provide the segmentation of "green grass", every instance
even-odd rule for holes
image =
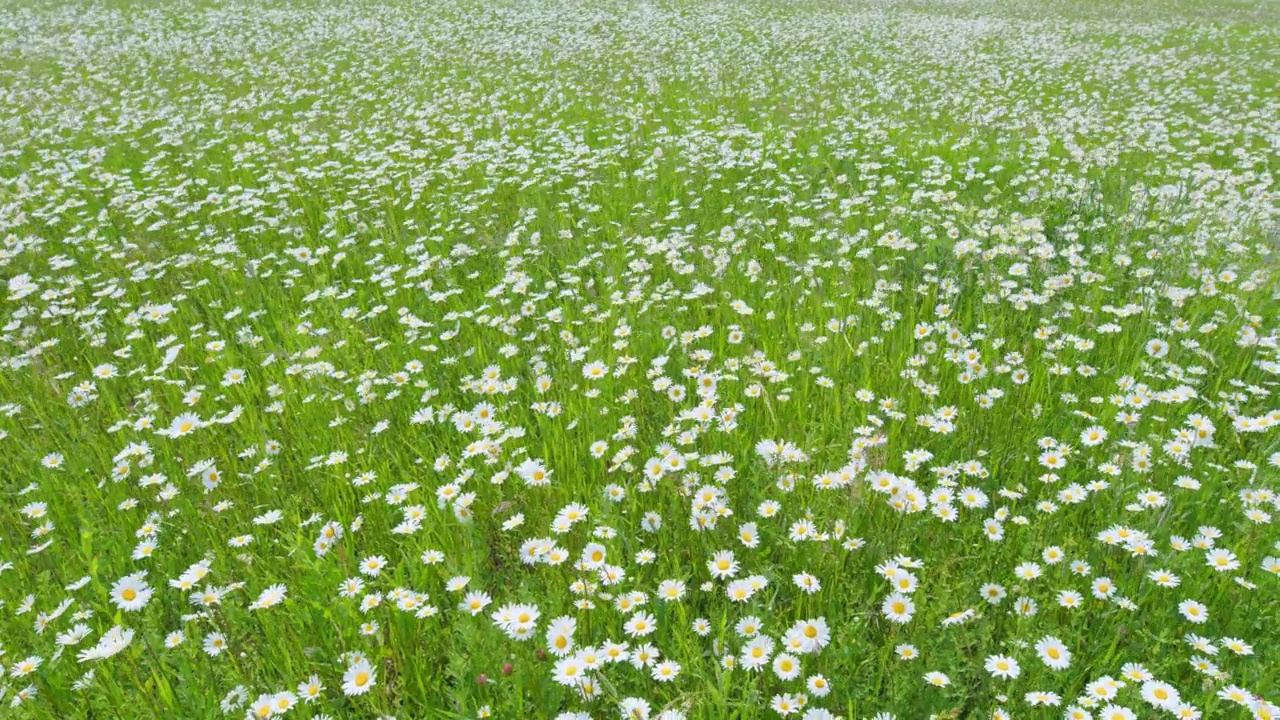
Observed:
[[[342,2],[9,3],[0,17],[0,356],[0,706],[18,718],[235,718],[317,676],[325,689],[285,713],[299,718],[619,717],[648,717],[766,718],[788,698],[801,718],[1060,717],[1072,705],[1097,717],[1274,717],[1280,698],[1280,566],[1276,300],[1277,6],[1240,1],[800,3]],[[667,683],[625,661],[591,671],[590,693],[559,682],[547,629],[557,617],[575,618],[574,649],[650,643],[681,671]],[[748,643],[735,626],[754,615],[780,654],[795,622],[823,619],[830,642],[794,653],[800,675],[725,667]],[[707,563],[725,549],[765,587],[734,603]],[[886,618],[892,563],[916,580],[909,623]],[[521,602],[541,613],[529,640],[509,638],[490,614]],[[201,607],[172,582],[203,561],[219,603]],[[141,571],[152,592],[141,610],[121,609],[117,583]],[[594,541],[624,577],[614,585],[578,560]],[[344,693],[344,674],[363,657],[377,675],[368,693]],[[1153,679],[1175,687],[1186,707],[1157,708],[1142,697]],[[1051,670],[1033,646],[1050,636],[1071,651],[1069,667]],[[564,561],[522,563],[523,549],[542,538]],[[551,471],[548,485],[527,485],[515,469],[534,459]],[[1019,677],[1001,680],[984,667],[997,654],[1019,662]],[[1109,703],[1088,695],[1108,676],[1126,683]],[[758,450],[769,439],[801,451],[786,463]],[[577,502],[587,518],[558,533],[554,519]],[[657,631],[631,639],[624,626],[650,612]],[[493,601],[474,617],[458,605],[473,590]],[[1194,624],[1178,608],[1185,599],[1204,604],[1209,620]],[[330,522],[343,536],[324,554],[314,544]],[[133,633],[123,648],[98,643],[116,625]],[[1229,550],[1238,566],[1211,568],[1209,548]],[[286,599],[261,610],[251,606],[276,584]],[[648,462],[675,458],[678,468],[649,478]],[[180,438],[166,431],[186,412],[198,418]],[[686,584],[679,601],[658,597],[668,580]],[[1055,693],[1060,705],[1032,706],[1031,692]],[[228,649],[213,657],[201,645],[218,633]],[[808,594],[792,578],[804,572],[822,585]],[[413,532],[400,532],[408,507],[422,516]],[[397,609],[396,591],[414,592],[415,609]],[[376,577],[360,573],[371,556],[387,562]],[[756,523],[757,545],[740,542],[743,524]],[[1080,593],[1079,608],[1060,607],[1061,591]],[[1090,593],[1101,577],[1115,588],[1104,600]],[[996,604],[981,595],[993,583],[1008,595]]]

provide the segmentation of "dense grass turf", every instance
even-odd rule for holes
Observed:
[[[0,403],[0,701],[17,718],[825,718],[1274,718],[1280,701],[1280,467],[1276,272],[1279,13],[1272,2],[756,2],[236,2],[7,3],[0,17]]]

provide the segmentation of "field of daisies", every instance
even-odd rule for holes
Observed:
[[[1280,717],[1280,199],[1280,6],[1261,0],[796,0],[402,0],[42,0],[3,4],[0,43],[0,716],[26,719],[459,719],[1119,720]]]

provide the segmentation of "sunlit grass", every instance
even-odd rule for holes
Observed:
[[[0,252],[3,301],[0,436],[0,700],[15,717],[757,718],[1272,717],[1277,713],[1277,532],[1275,204],[1277,14],[1268,2],[929,2],[899,3],[64,3],[10,4],[0,20]]]

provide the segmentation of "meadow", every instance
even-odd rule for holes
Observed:
[[[1263,0],[923,0],[883,1],[267,0],[3,1],[0,19],[0,715],[17,718],[796,719],[802,720],[1280,718],[1280,438],[1277,254],[1280,249],[1280,6]]]

